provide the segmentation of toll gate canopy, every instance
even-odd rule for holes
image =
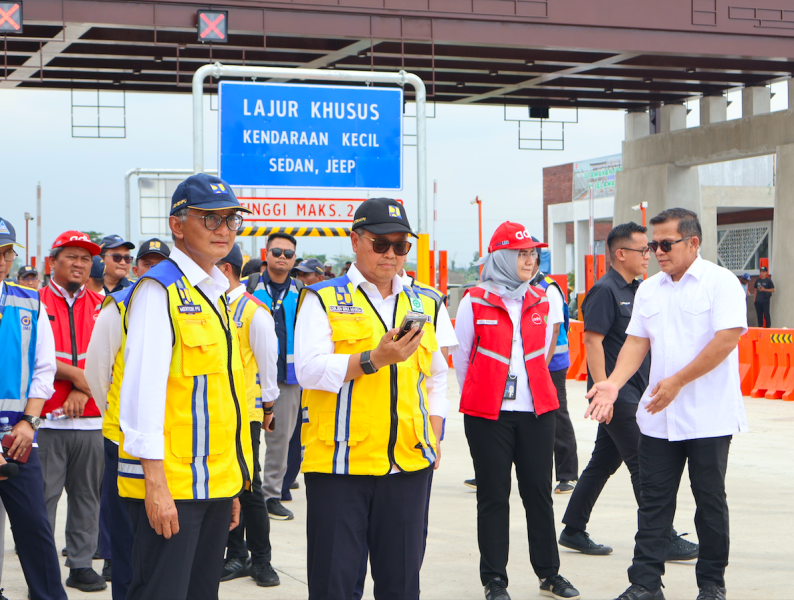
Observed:
[[[22,28],[1,30],[3,58],[0,87],[82,89],[191,93],[191,77],[199,66],[216,61],[228,64],[385,71],[408,70],[426,81],[429,102],[515,106],[644,110],[748,86],[759,86],[791,77],[794,67],[794,9],[782,0],[480,0],[242,0],[201,5],[186,0],[24,0]],[[205,92],[217,92],[217,81],[207,80]]]

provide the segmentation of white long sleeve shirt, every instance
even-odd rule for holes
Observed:
[[[125,374],[120,391],[120,427],[124,434],[124,451],[133,456],[144,459],[159,460],[164,459],[164,440],[163,431],[165,412],[167,383],[172,356],[173,337],[166,290],[155,281],[145,280],[140,283],[127,312],[128,333],[125,348]],[[176,248],[171,251],[170,258],[182,271],[191,285],[201,290],[220,312],[221,308],[220,298],[229,287],[229,281],[216,266],[209,275],[180,249]]]
[[[277,379],[278,342],[273,318],[269,311],[262,309],[254,312],[249,331],[249,341],[258,368],[262,402],[266,403],[275,401],[279,394]],[[240,297],[246,290],[245,286],[241,284],[233,290],[227,293],[227,299],[229,306]]]
[[[304,298],[296,324],[295,337],[295,363],[297,379],[303,388],[338,393],[343,386],[350,356],[346,354],[334,354],[335,345],[332,339],[332,332],[328,317],[319,300],[315,294],[307,293]],[[393,322],[396,299],[403,289],[403,281],[396,275],[392,281],[392,292],[387,298],[383,298],[377,286],[367,281],[353,263],[347,274],[354,288],[359,288],[365,293],[388,329],[395,327]],[[449,401],[446,396],[447,383],[446,378],[448,367],[441,351],[437,350],[432,356],[431,365],[431,374],[426,381],[430,415],[445,418],[449,408]]]
[[[90,342],[87,349],[85,365],[85,377],[97,406],[103,415],[106,409],[107,397],[112,384],[112,378],[115,361],[122,344],[122,329],[121,315],[117,306],[108,304],[101,311],[95,323]]]

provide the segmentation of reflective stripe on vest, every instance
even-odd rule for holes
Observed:
[[[545,291],[547,290],[549,286],[554,286],[560,294],[563,304],[563,310],[564,322],[561,324],[557,338],[557,342],[553,356],[549,365],[550,371],[557,371],[569,368],[571,363],[568,351],[569,310],[568,306],[565,302],[565,295],[557,282],[552,278],[541,273],[541,278],[536,285]]]
[[[298,305],[299,295],[297,287],[294,280],[291,280],[290,285],[281,305],[284,311],[285,324],[286,328],[286,384],[296,384],[298,383],[294,367],[294,328]],[[261,274],[260,279],[253,294],[254,297],[263,302],[269,311],[273,303],[273,299],[263,282]],[[279,356],[282,350],[279,346]]]
[[[270,312],[264,303],[245,291],[230,305],[239,338],[245,376],[246,399],[248,408],[250,422],[262,422],[264,418],[259,373],[259,367],[250,344],[250,328],[256,310],[260,309]]]
[[[34,371],[40,301],[36,291],[8,282],[0,283],[3,292],[0,298],[0,346],[3,350],[3,367],[0,371],[0,399],[0,413],[9,419],[9,425],[13,426],[20,420],[27,404],[28,393]]]

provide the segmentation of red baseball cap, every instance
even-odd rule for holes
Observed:
[[[497,228],[490,241],[487,252],[491,253],[497,250],[508,249],[523,249],[548,247],[548,244],[537,241],[529,234],[524,226],[514,222],[506,221]]]
[[[90,237],[86,234],[82,232],[74,230],[70,230],[63,233],[57,237],[52,246],[53,249],[62,247],[71,246],[79,247],[87,250],[94,256],[99,255],[101,251],[100,246],[91,241]]]

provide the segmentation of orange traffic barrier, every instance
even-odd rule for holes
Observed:
[[[569,355],[571,363],[566,378],[576,380],[587,380],[587,370],[586,353],[584,345],[584,326],[582,321],[571,320],[568,334],[569,342]]]
[[[749,328],[747,333],[741,336],[739,343],[739,365],[741,388],[743,396],[749,396],[753,389],[759,373],[760,367],[760,363],[757,349],[757,345],[760,335],[763,330],[759,328]]]
[[[448,356],[448,364],[449,368],[453,368],[453,360],[451,352]],[[455,327],[456,319],[450,319],[452,324],[453,330]]]
[[[758,374],[750,394],[754,398],[794,400],[794,369],[791,368],[794,361],[794,335],[786,333],[789,329],[758,329],[758,339],[756,343],[756,355],[759,362]]]

